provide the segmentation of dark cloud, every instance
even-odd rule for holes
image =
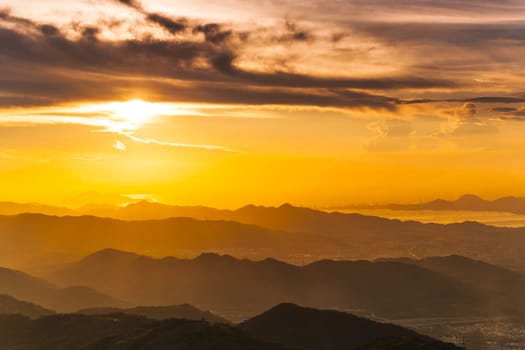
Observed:
[[[215,68],[226,75],[252,83],[267,86],[293,87],[302,88],[341,88],[395,90],[396,89],[433,88],[454,87],[458,85],[451,81],[439,79],[412,77],[358,78],[321,78],[298,74],[283,72],[257,73],[243,70],[238,68],[234,63],[236,56],[230,52],[220,54],[213,58],[212,63]]]
[[[525,102],[525,97],[498,96],[482,96],[478,97],[459,99],[424,99],[404,100],[400,100],[396,102],[399,104],[420,104],[435,103],[448,102],[469,103],[467,102],[476,103],[484,103],[488,104],[507,103],[520,103]]]
[[[413,43],[429,44],[444,43],[454,44],[460,46],[477,47],[481,47],[492,44],[497,40],[525,41],[525,21],[513,21],[515,22],[491,23],[446,23],[424,22],[409,23],[405,22],[353,22],[349,24],[353,30],[362,34],[375,37],[377,39],[390,44]]]
[[[514,120],[521,121],[525,120],[525,106],[522,106],[518,107],[497,107],[492,109],[492,112],[495,113],[495,117],[499,119],[510,120]]]
[[[177,34],[182,32],[186,30],[188,26],[187,20],[185,19],[174,20],[164,15],[156,13],[148,13],[147,16],[148,21],[157,24],[172,34]]]
[[[229,30],[223,30],[219,24],[213,23],[210,23],[202,25],[198,25],[193,29],[194,33],[203,33],[206,41],[215,44],[221,44],[227,40],[233,33]]]
[[[281,40],[288,41],[286,40],[295,41],[308,41],[313,40],[313,35],[307,31],[299,29],[298,25],[288,19],[287,19],[285,23],[287,34],[279,39]]]
[[[177,92],[177,98],[202,102],[211,102],[265,104],[307,104],[325,106],[385,108],[394,110],[396,100],[370,93],[353,91],[353,89],[371,90],[378,89],[429,88],[455,86],[451,81],[408,77],[392,77],[367,79],[325,78],[282,72],[255,73],[238,68],[235,63],[235,46],[225,42],[230,34],[217,24],[202,25],[195,27],[205,35],[205,40],[198,41],[186,40],[154,39],[149,37],[118,41],[103,41],[98,38],[99,28],[75,26],[81,35],[75,39],[69,38],[54,26],[19,19],[2,12],[1,18],[12,23],[24,22],[24,26],[30,26],[41,34],[29,34],[25,31],[0,26],[0,93],[14,98],[4,97],[1,102],[5,105],[19,104],[23,95],[31,103],[42,104],[76,100],[94,100],[115,99],[130,93],[135,89],[168,98],[167,94],[158,93],[164,85],[159,80],[186,81],[185,88]],[[201,63],[208,62],[207,66]]]
[[[127,6],[131,7],[135,9],[142,9],[142,5],[139,1],[133,0],[114,0],[115,2],[120,3]]]

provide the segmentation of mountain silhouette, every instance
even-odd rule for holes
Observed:
[[[155,252],[156,255],[172,255],[178,252],[226,251],[239,252],[256,251],[259,256],[266,256],[271,251],[278,255],[285,255],[295,251],[307,252],[316,249],[328,250],[337,244],[313,235],[272,230],[253,225],[221,220],[203,221],[191,218],[172,218],[163,220],[129,221],[86,216],[76,217],[59,217],[36,214],[23,214],[16,216],[0,216],[0,230],[2,245],[0,252],[5,251],[4,259],[8,260],[9,254],[15,259],[19,259],[19,255],[28,254],[31,259],[36,255],[55,254],[75,254],[79,256],[108,247],[114,247],[122,250]],[[16,247],[24,246],[22,253],[13,253],[11,247]]]
[[[300,261],[303,256],[342,259],[362,259],[371,260],[379,257],[464,255],[516,270],[525,271],[525,263],[521,257],[525,254],[525,228],[508,228],[494,227],[471,222],[444,225],[394,220],[354,214],[330,213],[287,205],[278,208],[249,206],[233,211],[221,211],[212,209],[207,217],[215,215],[214,221],[180,217],[159,220],[127,221],[87,216],[75,217],[58,217],[35,214],[25,214],[14,216],[0,216],[0,232],[2,239],[0,262],[9,261],[25,270],[35,266],[34,260],[38,257],[47,262],[49,256],[67,255],[75,258],[109,247],[123,250],[146,252],[155,256],[180,255],[194,255],[203,251],[216,251],[246,258],[260,259],[270,255],[282,259],[290,259],[295,262]]]
[[[19,271],[4,268],[0,268],[0,293],[9,295],[16,298],[43,306],[43,307],[62,312],[68,312],[89,307],[114,306],[122,305],[122,302],[114,298],[96,291],[95,289],[81,286],[70,286],[65,288],[61,288],[43,279],[36,278]]]
[[[286,347],[259,340],[236,327],[216,324],[212,325],[205,321],[198,321],[174,319],[161,321],[150,320],[144,317],[120,314],[102,315],[89,315],[67,314],[44,317],[36,320],[32,320],[19,316],[0,316],[0,348],[5,349],[32,350],[61,350],[78,349],[93,350],[97,349],[114,350],[129,350],[133,349],[156,350],[170,349],[191,350],[220,349],[229,350],[282,350]]]
[[[19,300],[5,294],[0,294],[0,315],[13,314],[21,315],[26,316],[30,318],[37,318],[54,314],[55,312],[51,310],[47,309],[35,304]]]
[[[348,350],[362,347],[369,349],[367,345],[381,339],[395,338],[402,339],[405,344],[414,340],[420,343],[424,349],[459,349],[454,345],[440,342],[402,327],[389,324],[380,323],[346,313],[330,310],[320,310],[302,307],[287,302],[276,306],[260,315],[241,323],[239,327],[262,339],[307,350]]]
[[[426,269],[457,280],[473,288],[490,300],[492,305],[504,313],[511,313],[513,309],[525,307],[525,278],[522,274],[512,271],[480,261],[466,258],[461,256],[454,255],[445,257],[432,257],[420,259],[383,259],[380,261],[396,261],[409,264],[413,264]],[[514,301],[511,303],[507,302],[510,300]]]
[[[391,325],[381,324],[342,313],[300,308],[294,305],[285,304],[277,306],[271,310],[240,325],[240,327],[197,320],[170,319],[166,320],[152,320],[145,317],[119,313],[103,315],[62,314],[42,317],[34,320],[18,315],[0,315],[0,348],[5,349],[32,350],[66,350],[74,349],[97,350],[162,350],[166,349],[193,350],[274,350],[295,349],[318,350],[339,349],[344,345],[350,345],[349,350],[366,341],[380,342],[388,348],[388,344],[412,344],[416,342],[421,345],[420,349],[441,350],[456,350],[454,346],[419,335],[407,329]],[[326,344],[318,341],[302,346],[304,340],[313,338],[326,341]],[[286,328],[276,332],[277,326],[286,324]],[[381,338],[392,334],[401,336],[394,338]],[[363,349],[372,349],[369,345],[364,345]],[[275,340],[284,341],[282,346]],[[272,320],[277,323],[269,324]]]
[[[393,204],[366,206],[350,206],[338,209],[380,209],[403,210],[418,210],[449,211],[478,211],[501,212],[507,212],[517,214],[525,214],[525,197],[520,197],[510,196],[499,198],[495,200],[486,200],[472,194],[465,194],[455,200],[450,201],[448,200],[438,199],[423,203],[413,204]]]
[[[53,281],[63,284],[80,284],[99,289],[105,293],[141,305],[164,305],[186,303],[221,312],[230,309],[239,309],[256,313],[284,301],[315,307],[357,309],[387,317],[406,317],[476,315],[481,316],[519,313],[520,308],[510,308],[509,305],[522,305],[518,293],[501,305],[491,298],[496,295],[511,296],[495,285],[491,295],[484,292],[483,281],[467,283],[456,276],[443,274],[411,263],[393,262],[346,261],[323,260],[303,266],[297,266],[270,259],[259,261],[239,260],[230,256],[207,253],[193,259],[182,259],[172,258],[156,259],[114,250],[104,250],[65,267],[50,277]],[[522,285],[517,278],[513,284],[523,292]]]
[[[230,323],[227,320],[208,311],[203,311],[189,304],[180,304],[182,305],[162,306],[144,306],[122,309],[124,308],[93,308],[80,310],[76,313],[88,315],[99,315],[120,313],[125,314],[143,316],[152,319],[161,320],[175,318],[193,320],[204,320],[210,323]]]

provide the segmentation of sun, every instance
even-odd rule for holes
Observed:
[[[117,102],[109,104],[108,109],[113,113],[113,117],[128,124],[132,127],[135,128],[140,126],[156,115],[159,114],[160,110],[159,106],[157,104],[137,99],[129,101],[123,102]]]

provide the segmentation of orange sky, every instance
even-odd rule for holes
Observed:
[[[163,202],[235,207],[248,203],[269,204],[291,203],[318,206],[354,203],[409,202],[474,193],[488,198],[525,194],[525,122],[524,50],[525,6],[518,0],[506,0],[496,3],[477,0],[462,4],[455,1],[430,2],[421,0],[279,1],[221,1],[181,1],[153,0],[140,2],[130,0],[64,1],[0,1],[0,182],[0,200],[62,203],[64,199],[86,191],[126,194],[145,194]]]

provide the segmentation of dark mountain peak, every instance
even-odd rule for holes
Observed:
[[[203,253],[202,253],[194,259],[192,260],[199,262],[209,263],[228,262],[237,262],[240,260],[238,260],[232,256],[227,254],[223,255],[217,253],[211,252],[205,252]]]
[[[279,209],[291,209],[296,208],[289,203],[286,203],[282,204],[280,207],[279,205]]]
[[[455,201],[458,202],[470,203],[473,202],[477,203],[481,202],[485,202],[485,200],[476,195],[470,194],[465,194],[463,195]]]
[[[428,341],[428,337],[420,335],[408,329],[394,325],[381,323],[342,312],[333,310],[321,310],[305,307],[290,303],[282,303],[261,314],[240,324],[240,327],[261,338],[293,347],[309,350],[345,350],[355,348],[386,337],[408,337]]]
[[[84,261],[93,260],[101,260],[99,259],[108,260],[113,260],[132,259],[136,259],[141,256],[132,252],[128,252],[111,248],[107,248],[102,250],[98,251],[87,256],[83,259]]]

